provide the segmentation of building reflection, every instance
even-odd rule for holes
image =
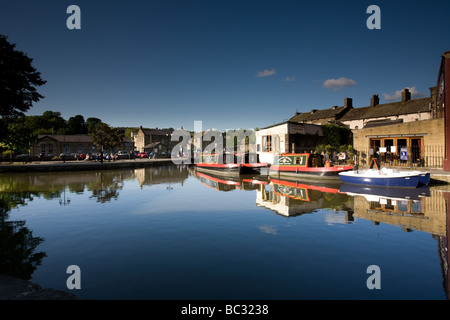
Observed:
[[[263,177],[248,175],[244,175],[229,177],[218,176],[208,173],[208,174],[201,172],[194,171],[190,174],[199,180],[203,185],[207,187],[215,190],[227,192],[237,190],[245,191],[258,190],[260,186],[266,185],[268,181],[267,177]]]
[[[275,179],[271,179],[268,185],[261,185],[256,194],[256,205],[273,211],[282,216],[289,217],[298,216],[307,213],[311,213],[324,208],[328,208],[337,211],[343,212],[344,222],[348,222],[353,221],[353,205],[351,199],[345,194],[340,193],[338,185],[330,183],[320,184],[312,184],[312,182],[298,181],[292,181]]]
[[[139,184],[141,189],[145,186],[159,184],[166,184],[170,186],[169,189],[173,187],[169,185],[179,184],[183,185],[189,176],[189,168],[185,165],[171,165],[169,166],[159,166],[143,168],[134,169],[134,175]]]
[[[341,190],[354,197],[355,217],[371,221],[377,224],[383,223],[400,227],[406,232],[419,231],[431,234],[436,241],[437,245],[437,251],[441,264],[441,268],[443,279],[443,285],[446,295],[446,299],[450,298],[449,272],[448,268],[449,264],[448,250],[449,246],[449,225],[448,221],[449,213],[450,190],[445,190],[449,187],[428,187],[398,190],[394,188],[388,188],[383,190],[379,190],[372,188],[359,188],[358,193],[353,190],[349,190],[345,184]]]

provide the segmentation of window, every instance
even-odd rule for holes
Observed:
[[[79,145],[77,147],[77,153],[81,154],[82,152],[82,147],[83,146]]]
[[[48,147],[48,151],[50,155],[51,154],[53,153],[53,145],[50,144]]]
[[[45,154],[46,149],[46,145],[44,144],[42,144],[41,147],[41,153]]]
[[[70,145],[65,145],[65,153],[70,153]]]
[[[268,136],[267,137],[267,152],[271,152],[273,147],[272,144],[272,136],[270,135]]]

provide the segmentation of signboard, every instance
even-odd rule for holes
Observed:
[[[401,148],[400,151],[400,160],[407,160],[407,148]]]

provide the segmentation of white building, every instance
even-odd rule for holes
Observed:
[[[274,156],[276,153],[280,153],[293,152],[291,153],[307,152],[311,149],[315,149],[318,144],[322,143],[323,138],[322,129],[320,125],[300,123],[296,123],[288,121],[267,127],[266,127],[256,131],[256,149],[260,162],[266,162],[272,164],[274,161]]]

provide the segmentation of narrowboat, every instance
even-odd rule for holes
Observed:
[[[331,165],[331,163],[325,163],[322,155],[309,153],[283,153],[281,154],[276,154],[274,160],[274,164],[270,166],[270,176],[279,177],[315,177],[335,179],[339,179],[339,173],[353,170],[353,165]]]
[[[253,190],[257,189],[259,185],[268,183],[268,180],[259,180],[252,177],[238,176],[240,177],[230,177],[216,176],[211,174],[207,174],[199,172],[196,172],[195,175],[200,181],[204,185],[210,188],[220,191],[246,190]]]
[[[268,175],[269,167],[267,163],[254,162],[250,161],[250,157],[248,153],[242,154],[229,154],[225,153],[221,154],[218,153],[214,154],[201,154],[196,164],[195,165],[198,170],[215,174],[230,175],[252,174],[257,175]]]

